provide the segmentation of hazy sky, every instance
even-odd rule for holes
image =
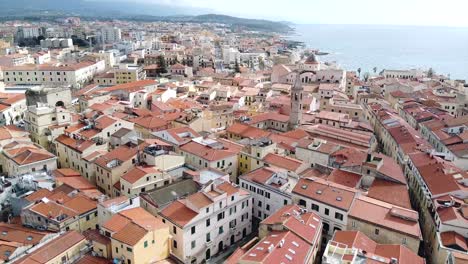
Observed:
[[[195,7],[208,8],[218,13],[254,18],[261,18],[279,20],[286,20],[299,23],[349,24],[381,24],[404,25],[425,25],[458,26],[468,27],[468,0],[138,0],[147,2],[162,3],[181,6],[187,5]]]

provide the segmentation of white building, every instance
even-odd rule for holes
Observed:
[[[105,69],[105,62],[101,60],[96,62],[92,61],[86,61],[78,63],[54,65],[47,64],[37,65],[27,65],[12,67],[6,67],[4,70],[4,81],[7,83],[19,85],[36,85],[59,86],[70,86],[74,88],[80,88],[88,82],[92,80],[95,75],[104,71]]]
[[[352,204],[357,194],[357,190],[321,179],[301,178],[294,188],[292,194],[293,203],[298,204],[306,209],[316,211],[323,221],[323,231],[331,237],[335,231],[346,230],[348,218],[348,214]]]
[[[101,43],[113,43],[121,41],[122,37],[121,36],[121,29],[119,28],[113,27],[103,27],[105,28],[101,28],[101,29],[98,33]]]
[[[251,230],[251,220],[252,204],[251,195],[242,189],[222,180],[216,180],[200,191],[185,198],[173,202],[159,213],[164,223],[170,227],[170,233],[172,237],[172,255],[176,257],[181,261],[185,263],[200,263],[211,258],[214,255],[223,251],[228,247],[250,234]]]
[[[253,198],[253,217],[262,220],[274,213],[284,206],[292,203],[291,192],[296,182],[296,180],[289,177],[286,170],[277,169],[272,167],[262,167],[239,177],[239,183],[242,188],[250,192]]]

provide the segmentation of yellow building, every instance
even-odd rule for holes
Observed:
[[[119,68],[114,71],[115,80],[114,84],[122,84],[143,80],[146,78],[146,72],[144,71],[142,66],[132,65],[121,65]]]
[[[49,264],[72,263],[77,260],[82,256],[82,249],[87,247],[87,241],[85,237],[79,233],[75,231],[70,231],[48,242],[42,246],[38,245],[39,248],[35,250],[31,250],[31,253],[25,255],[17,259],[12,261],[12,263],[19,264],[38,263]]]
[[[122,211],[115,215],[103,224],[102,231],[111,238],[112,256],[113,259],[119,259],[126,264],[142,264],[153,263],[165,259],[169,257],[170,248],[169,243],[170,239],[169,232],[169,227],[163,224],[160,219],[155,217],[140,207]]]

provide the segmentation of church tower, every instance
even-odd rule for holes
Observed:
[[[303,92],[303,88],[300,75],[301,75],[300,71],[296,72],[296,79],[291,90],[291,108],[289,121],[289,125],[291,129],[293,129],[299,125],[302,118],[302,109],[303,107],[302,102]]]

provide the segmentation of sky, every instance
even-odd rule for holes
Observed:
[[[371,24],[404,25],[449,26],[468,27],[468,0],[343,0],[136,0],[145,2],[181,6],[187,6],[210,9],[215,13],[251,18],[259,18],[279,21],[283,20],[303,24]]]

